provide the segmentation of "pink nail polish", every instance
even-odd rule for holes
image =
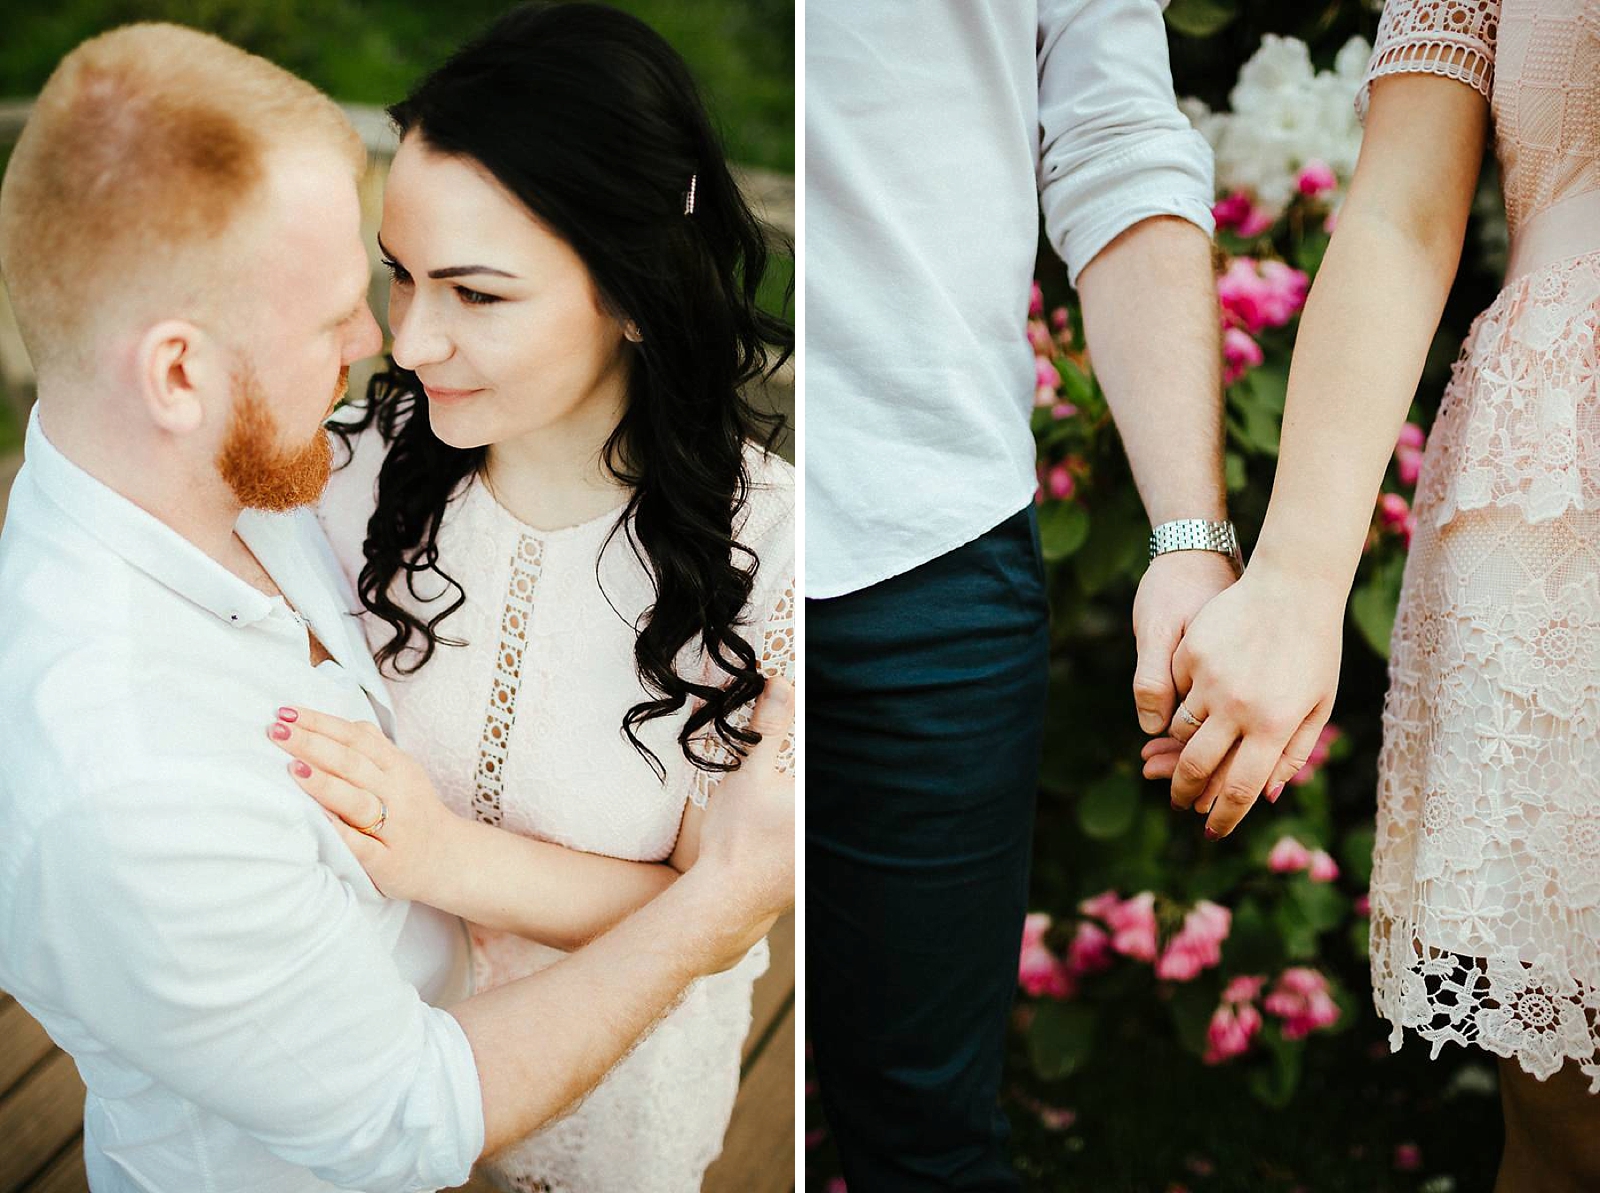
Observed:
[[[298,760],[292,764],[291,771],[298,777],[303,779],[311,776],[311,769],[308,764]]]
[[[277,715],[280,720],[291,723],[295,722],[299,716],[295,709],[288,707],[280,707],[277,711]]]
[[[1205,837],[1211,841],[1216,841],[1221,839],[1221,834],[1209,826],[1205,828]]]
[[[269,731],[269,736],[275,740],[280,741],[284,741],[288,739],[290,735],[289,727],[281,723],[275,723]]]
[[[1266,798],[1269,803],[1276,803],[1283,790],[1285,784],[1280,782],[1272,786],[1266,793]]]

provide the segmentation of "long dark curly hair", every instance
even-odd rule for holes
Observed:
[[[749,405],[743,387],[776,371],[795,348],[792,324],[757,307],[757,291],[768,261],[767,241],[731,175],[718,137],[685,63],[663,39],[640,20],[600,4],[531,2],[511,10],[388,111],[402,136],[420,137],[432,150],[477,161],[580,256],[608,310],[635,323],[643,339],[632,346],[625,412],[603,448],[603,465],[632,492],[603,548],[622,532],[653,583],[654,600],[636,631],[634,664],[649,698],[629,708],[620,729],[662,779],[666,769],[637,733],[642,724],[695,704],[677,740],[691,764],[710,771],[733,770],[759,735],[730,719],[764,688],[757,651],[739,630],[760,561],[734,537],[734,518],[747,496],[746,442],[773,449],[784,421]],[[393,631],[376,658],[396,674],[413,674],[443,645],[464,645],[441,634],[441,624],[464,603],[464,590],[439,566],[438,533],[450,496],[486,463],[486,448],[455,449],[433,436],[418,379],[391,360],[370,382],[364,416],[337,428],[347,439],[375,423],[386,444],[358,587],[362,603]],[[454,598],[423,622],[389,595],[399,576],[418,599],[417,577],[432,572]],[[727,677],[722,686],[702,683],[676,669],[681,650],[694,641]],[[684,213],[693,176],[693,214]]]

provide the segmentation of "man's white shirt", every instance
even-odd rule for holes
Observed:
[[[383,898],[264,733],[280,705],[297,704],[390,727],[389,701],[352,612],[356,606],[312,513],[242,515],[238,532],[333,657],[313,670],[306,631],[283,598],[268,597],[66,459],[47,440],[34,410],[0,545],[0,984],[74,1057],[87,1088],[84,1153],[94,1193],[309,1193],[326,1189],[431,1190],[464,1182],[483,1144],[482,1098],[472,1051],[456,1019],[429,1003],[458,996],[466,967],[460,922],[428,908]]]
[[[1158,0],[807,0],[806,23],[804,318],[806,596],[838,596],[898,575],[970,541],[1028,505],[1035,490],[1035,447],[1028,423],[1035,389],[1034,364],[1024,331],[1041,206],[1050,239],[1072,277],[1123,230],[1151,216],[1177,215],[1212,233],[1212,153],[1176,106]],[[1151,350],[1159,351],[1162,328],[1152,327]]]

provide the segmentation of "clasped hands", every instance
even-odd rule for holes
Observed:
[[[1287,781],[1305,765],[1331,712],[1339,675],[1343,599],[1333,586],[1280,573],[1259,559],[1235,582],[1231,560],[1216,552],[1178,551],[1156,557],[1141,582],[1132,612],[1138,655],[1133,692],[1141,726],[1152,738],[1142,750],[1146,778],[1170,779],[1172,805],[1206,815],[1206,835],[1213,840],[1228,835],[1262,796],[1274,803]]]

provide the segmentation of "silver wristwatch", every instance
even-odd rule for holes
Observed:
[[[1153,528],[1149,542],[1149,558],[1153,560],[1160,555],[1176,551],[1193,550],[1211,551],[1227,555],[1232,561],[1236,571],[1242,573],[1245,565],[1232,521],[1218,521],[1198,519],[1182,519],[1163,523]]]

